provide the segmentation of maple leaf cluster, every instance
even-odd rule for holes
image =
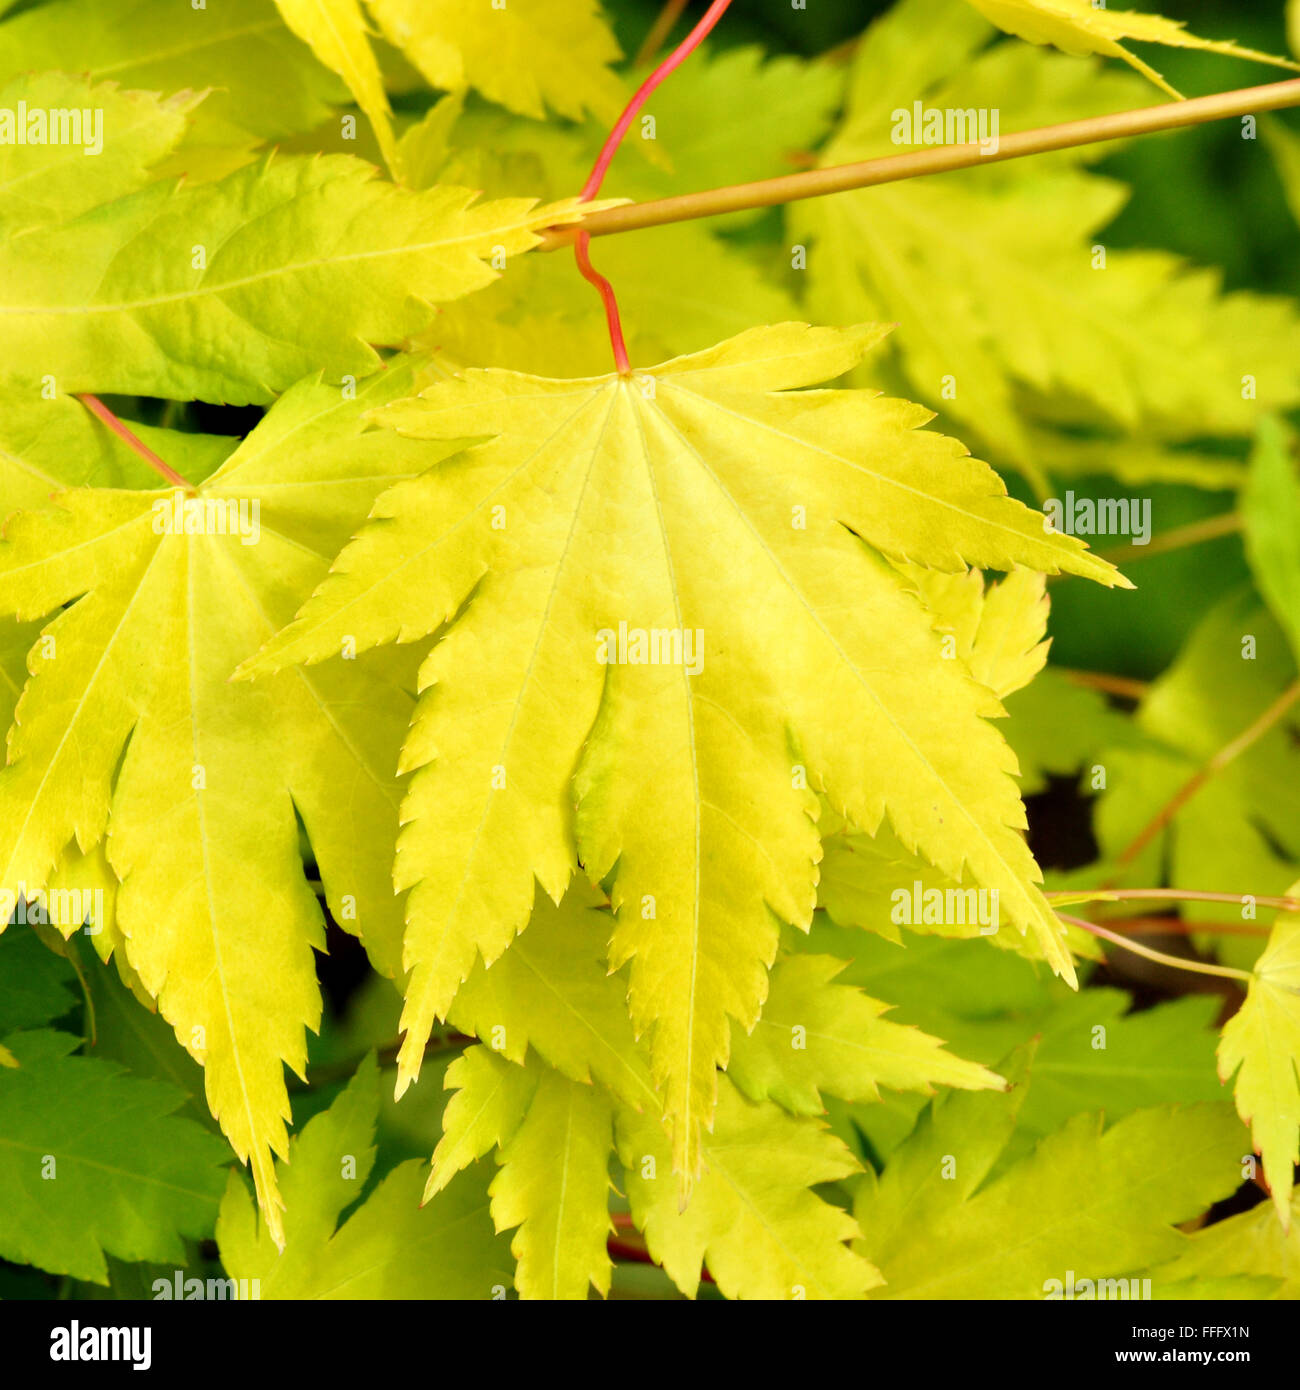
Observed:
[[[1300,1157],[1300,759],[1294,734],[1300,630],[1300,493],[1286,413],[1300,406],[1300,308],[1162,250],[1098,247],[1128,196],[1091,147],[595,241],[594,259],[617,290],[632,367],[614,371],[599,301],[551,241],[594,210],[895,154],[894,108],[997,108],[1007,130],[1084,119],[1177,94],[1128,42],[1294,64],[1088,0],[900,0],[847,47],[813,59],[713,39],[657,89],[597,200],[577,195],[639,79],[595,0],[226,0],[201,12],[156,0],[0,2],[0,113],[75,113],[78,140],[0,139],[0,715],[8,734],[0,797],[0,1188],[0,1259],[116,1291],[121,1265],[200,1267],[211,1236],[224,1274],[276,1298],[578,1298],[611,1293],[628,1262],[654,1266],[663,1291],[742,1298],[1037,1298],[1068,1269],[1154,1279],[1174,1297],[1295,1297],[1294,1165]],[[1047,520],[1038,504],[1100,475],[1106,485],[1231,493],[1239,582],[1213,594],[1158,680],[1125,684],[1048,662],[1048,580],[1064,604],[1141,605],[1117,563]],[[1237,1007],[1177,991],[1140,1010],[1115,963],[1157,900]],[[1096,844],[1084,864],[1040,869],[1025,796],[1080,778]],[[1259,143],[1300,216],[1300,140],[1279,120]],[[1186,1234],[1243,1183],[1243,1153],[1270,1198]],[[344,996],[321,984],[325,949],[365,960]]]

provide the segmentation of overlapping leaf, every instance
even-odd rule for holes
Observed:
[[[305,1068],[305,1028],[319,1024],[320,1002],[312,948],[323,945],[320,908],[303,874],[297,820],[306,826],[333,916],[348,930],[362,933],[379,969],[398,969],[401,911],[388,879],[400,797],[392,766],[410,705],[405,663],[342,662],[254,687],[229,685],[229,673],[290,617],[380,488],[416,470],[413,447],[391,433],[360,435],[363,411],[412,388],[412,366],[396,362],[351,397],[311,380],[287,395],[232,457],[190,499],[178,491],[72,490],[52,506],[11,519],[0,555],[0,607],[26,620],[45,618],[0,780],[0,884],[35,895],[48,887],[70,841],[86,849],[107,838],[107,863],[120,883],[115,920],[130,965],[205,1072],[208,1101],[241,1158],[250,1159],[272,1230],[279,1230],[271,1152],[283,1154],[288,1107],[281,1062]]]
[[[177,1261],[183,1257],[182,1237],[205,1237],[212,1231],[228,1148],[192,1120],[177,1116],[185,1092],[170,1085],[128,1074],[115,1062],[74,1054],[82,1039],[47,1026],[70,1011],[73,974],[68,961],[44,948],[31,927],[18,923],[0,939],[0,1179],[7,1195],[0,1205],[0,1257],[98,1283],[108,1283],[106,1254],[124,1260]]]
[[[330,1108],[313,1119],[293,1141],[281,1182],[288,1202],[285,1249],[281,1252],[259,1221],[257,1211],[239,1177],[232,1175],[223,1200],[216,1232],[223,1264],[231,1278],[257,1282],[257,1296],[266,1299],[490,1299],[510,1282],[509,1261],[493,1233],[486,1194],[471,1174],[420,1208],[421,1161],[408,1159],[371,1186],[380,1080],[373,1058],[369,1057]]]
[[[72,1008],[75,979],[69,961],[43,946],[31,925],[19,924],[0,938],[0,1032],[6,1033],[36,1028],[60,1019]]]
[[[581,1083],[597,1080],[627,1105],[659,1114],[662,1105],[645,1058],[636,1043],[624,998],[625,982],[611,977],[605,963],[605,947],[612,926],[603,895],[578,882],[557,907],[544,897],[536,905],[528,930],[489,968],[480,961],[457,992],[448,1019],[454,1026],[487,1041],[502,1056],[523,1066],[530,1047],[564,1076]]]
[[[386,161],[395,174],[400,172],[400,161],[392,125],[392,115],[379,64],[370,43],[360,0],[275,0],[281,15],[291,30],[309,45],[323,64],[342,78],[371,122]]]
[[[9,1035],[4,1042],[11,1062],[0,1068],[0,1179],[7,1195],[0,1209],[0,1253],[6,1259],[106,1284],[105,1252],[124,1260],[178,1261],[183,1258],[182,1236],[200,1238],[212,1231],[228,1148],[193,1121],[174,1117],[184,1094],[161,1083],[133,1078],[111,1063],[70,1055],[81,1041],[71,1034],[47,1030]]]
[[[445,1135],[434,1155],[434,1168],[424,1196],[434,1199],[461,1168],[498,1147],[500,1169],[491,1185],[492,1212],[498,1230],[518,1228],[510,1246],[517,1260],[516,1286],[526,1298],[583,1299],[592,1285],[603,1294],[609,1291],[611,1266],[606,1244],[611,1228],[608,1213],[609,1163],[613,1139],[614,1104],[600,1088],[578,1084],[535,1062],[524,1068],[505,1061],[483,1046],[470,1049],[447,1070],[447,1085],[458,1090],[444,1116]]]
[[[75,398],[59,395],[49,399],[36,398],[15,400],[0,419],[0,511],[7,518],[13,511],[46,506],[55,495],[69,487],[146,488],[157,486],[158,475],[136,452],[106,428]],[[191,482],[202,482],[229,456],[237,442],[229,437],[180,432],[135,423],[132,430],[145,445],[166,456],[169,467]]]
[[[760,1019],[751,1034],[734,1037],[728,1074],[739,1090],[753,1100],[772,1099],[797,1115],[822,1113],[822,1090],[851,1101],[878,1101],[880,1086],[931,1093],[936,1085],[967,1089],[1005,1088],[1003,1080],[986,1068],[946,1052],[938,1038],[882,1017],[889,1007],[834,979],[846,963],[827,956],[801,955],[779,962],[772,972],[770,991]]]
[[[0,81],[26,71],[62,70],[153,92],[207,92],[185,155],[176,162],[175,171],[228,170],[247,160],[259,140],[276,140],[320,125],[346,97],[346,90],[287,29],[270,0],[227,0],[197,8],[164,0],[122,0],[108,8],[96,0],[54,0],[7,18],[0,29]]]
[[[78,134],[81,141],[64,144],[23,142],[0,145],[0,239],[43,225],[67,220],[142,187],[150,178],[150,169],[174,149],[186,132],[188,116],[200,102],[189,92],[164,100],[145,92],[125,91],[110,83],[96,85],[55,73],[20,76],[0,87],[0,109],[77,112],[76,125],[69,120],[69,135]]]
[[[490,1190],[497,1227],[519,1227],[512,1247],[519,1258],[517,1286],[525,1298],[583,1298],[591,1285],[604,1293],[609,1288],[609,1166],[616,1144],[634,1224],[644,1231],[649,1251],[682,1292],[694,1297],[706,1265],[724,1295],[735,1298],[855,1298],[878,1281],[876,1273],[845,1244],[859,1233],[851,1217],[813,1193],[811,1187],[855,1174],[858,1166],[844,1145],[813,1118],[789,1116],[771,1103],[751,1104],[722,1077],[714,1132],[704,1137],[705,1170],[685,1211],[680,1206],[668,1142],[656,1115],[613,1102],[601,1088],[572,1082],[532,1058],[522,1068],[476,1046],[448,1070],[447,1084],[458,1088],[445,1113],[445,1130],[428,1191],[436,1194],[459,1170],[497,1148],[500,1168]]]
[[[819,919],[804,948],[850,961],[840,979],[897,1005],[893,1018],[944,1038],[958,1055],[996,1067],[1010,1050],[1037,1037],[1033,1084],[1017,1112],[1015,1133],[1005,1155],[1021,1157],[1036,1142],[1082,1111],[1101,1110],[1112,1121],[1134,1110],[1161,1104],[1220,1100],[1224,1095],[1215,1073],[1215,1001],[1194,996],[1135,1011],[1129,993],[1092,984],[1075,994],[1052,980],[1043,969],[1010,953],[991,951],[986,941],[949,941],[906,934],[901,947]],[[878,1104],[831,1108],[838,1129],[853,1141],[855,1129],[865,1136],[877,1155],[887,1155],[908,1135],[924,1103],[913,1093],[894,1093]]]
[[[534,230],[572,216],[572,203],[544,209],[520,198],[475,205],[473,193],[451,187],[413,194],[378,180],[372,167],[345,155],[275,159],[235,171],[219,182],[177,188],[161,182],[43,229],[41,236],[0,239],[0,316],[4,323],[0,378],[14,392],[37,394],[44,378],[64,392],[105,391],[243,403],[268,400],[300,378],[322,369],[331,379],[369,374],[382,362],[373,345],[398,345],[432,318],[432,302],[471,292],[495,278],[486,258],[525,250],[535,242]]]
[[[767,1300],[858,1299],[880,1282],[878,1270],[845,1244],[859,1233],[851,1215],[812,1192],[814,1184],[839,1182],[859,1169],[849,1150],[816,1119],[791,1117],[770,1102],[749,1103],[725,1077],[720,1083],[714,1133],[704,1141],[705,1172],[684,1211],[667,1172],[670,1154],[661,1128],[650,1118],[619,1112],[618,1145],[634,1220],[645,1233],[648,1250],[683,1292],[695,1295],[704,1265],[726,1297]]]
[[[1104,751],[1139,745],[1143,740],[1130,721],[1110,705],[1101,693],[1074,683],[1051,666],[1027,687],[1007,700],[1009,719],[1005,733],[1019,760],[1023,791],[1027,795],[1044,790],[1049,776],[1070,776],[1089,764],[1096,767],[1095,757]]]
[[[1255,1145],[1261,1155],[1277,1213],[1284,1226],[1289,1225],[1295,1164],[1300,1160],[1300,1077],[1296,1074],[1300,1056],[1300,914],[1280,914],[1264,951],[1256,963],[1246,1001],[1224,1027],[1219,1053],[1220,1074],[1225,1082],[1234,1081],[1238,1111],[1251,1126]],[[1300,892],[1299,883],[1288,890],[1293,895]]]
[[[32,402],[60,392],[116,390],[219,400],[266,400],[312,370],[361,376],[381,362],[372,345],[397,342],[429,322],[432,300],[453,297],[492,282],[496,275],[485,260],[523,250],[534,243],[533,229],[570,216],[569,205],[548,210],[516,198],[473,206],[473,194],[452,187],[411,194],[376,180],[370,167],[346,156],[283,159],[239,170],[219,182],[177,188],[169,181],[149,181],[154,167],[183,134],[192,96],[168,101],[51,75],[11,83],[6,99],[41,101],[104,119],[103,151],[88,162],[81,147],[27,144],[8,151],[0,175],[8,195],[0,221],[0,310],[6,326],[0,373],[30,416]]]
[[[366,0],[371,13],[388,40],[401,49],[434,87],[456,92],[470,85],[506,108],[541,120],[550,108],[561,115],[580,120],[589,110],[610,125],[623,104],[622,84],[609,68],[621,54],[601,15],[598,0],[510,0],[509,5],[468,4],[461,0]]]

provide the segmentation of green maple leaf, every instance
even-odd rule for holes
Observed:
[[[791,938],[803,949],[849,961],[840,979],[895,1005],[893,1019],[944,1038],[960,1056],[994,1067],[1013,1049],[1037,1037],[1033,1084],[1019,1110],[1015,1132],[1004,1157],[1015,1157],[1083,1110],[1103,1110],[1111,1121],[1147,1105],[1219,1100],[1223,1093],[1215,1074],[1214,1000],[1193,996],[1137,1011],[1126,992],[1090,985],[1075,994],[1051,979],[1041,967],[984,943],[905,936],[905,947],[820,919],[807,939]],[[840,1132],[853,1139],[845,1120],[866,1136],[877,1155],[890,1153],[906,1137],[925,1102],[914,1094],[890,1094],[884,1104],[831,1107]]]
[[[601,14],[598,0],[512,0],[508,6],[466,5],[460,0],[365,0],[385,37],[402,51],[435,89],[457,91],[471,85],[495,102],[527,116],[544,120],[548,107],[563,116],[580,121],[588,110],[610,125],[625,103],[622,84],[610,69],[621,53]]]
[[[756,1018],[781,919],[807,924],[815,892],[817,785],[840,812],[871,832],[886,814],[902,840],[948,871],[1000,889],[1004,919],[1033,934],[1057,970],[1072,970],[1057,924],[1037,891],[1004,746],[979,717],[1000,707],[958,668],[937,660],[930,620],[901,577],[856,537],[896,556],[954,570],[968,563],[1066,568],[1111,583],[1117,573],[1004,495],[996,476],[952,441],[917,431],[925,412],[866,392],[795,392],[789,389],[841,374],[880,336],[878,329],[828,330],[793,324],[767,328],[634,376],[561,381],[479,371],[383,413],[380,420],[412,438],[494,437],[378,501],[372,523],[341,556],[328,583],[245,675],[432,632],[482,588],[422,670],[423,697],[402,757],[404,770],[419,769],[405,807],[396,882],[411,889],[404,960],[410,970],[399,1086],[417,1074],[425,1040],[479,956],[492,963],[526,924],[537,882],[558,902],[579,859],[593,883],[614,871],[611,968],[630,964],[629,1005],[637,1029],[654,1028],[651,1059],[675,1126],[675,1160],[686,1184],[698,1166],[698,1128],[712,1113],[716,1066],[726,1062],[729,1017],[749,1027]],[[607,635],[620,626],[712,635],[697,673],[677,664],[612,664]],[[764,595],[763,627],[738,617],[757,591]],[[852,611],[839,600],[846,583],[860,596]]]
[[[396,361],[350,398],[313,380],[288,393],[192,500],[195,506],[260,508],[255,545],[232,523],[216,534],[186,534],[158,521],[186,502],[180,492],[87,489],[62,492],[53,507],[12,518],[0,554],[0,608],[26,620],[45,616],[0,783],[0,885],[25,884],[30,897],[60,882],[56,871],[72,839],[83,849],[106,842],[108,880],[121,880],[108,930],[190,1054],[205,1065],[208,1102],[241,1158],[250,1159],[272,1231],[279,1231],[271,1153],[284,1153],[288,1103],[281,1062],[304,1071],[306,1030],[321,1018],[313,951],[324,946],[321,912],[301,865],[297,817],[306,827],[331,911],[345,929],[361,933],[376,965],[391,975],[400,965],[401,910],[388,878],[401,798],[392,764],[410,706],[406,665],[340,662],[314,673],[294,672],[263,687],[231,686],[229,673],[290,617],[381,488],[415,470],[412,447],[393,434],[361,433],[364,410],[413,388],[413,367]]]
[[[863,1175],[854,1211],[864,1235],[859,1248],[881,1268],[886,1281],[878,1296],[889,1298],[1042,1298],[1050,1279],[1065,1280],[1068,1269],[1088,1278],[1123,1277],[1177,1256],[1188,1239],[1174,1228],[1230,1194],[1240,1182],[1241,1132],[1226,1103],[1135,1111],[1105,1130],[1098,1115],[1078,1115],[999,1176],[988,1177],[1011,1134],[1025,1087],[1020,1083],[1008,1096],[993,1092],[951,1093],[934,1102],[907,1143],[890,1159],[881,1178]],[[1016,1083],[1024,1082],[1028,1055],[1024,1051],[1001,1069]]]
[[[885,823],[872,835],[860,832],[828,810],[823,813],[823,854],[818,877],[818,903],[836,923],[877,933],[894,942],[901,942],[903,924],[911,932],[975,939],[983,934],[975,911],[967,921],[951,920],[945,912],[937,915],[943,920],[896,922],[894,893],[904,891],[910,911],[915,884],[924,891],[957,889],[963,885],[918,854],[909,851]],[[1042,944],[1035,938],[999,930],[988,935],[994,944],[1041,960]]]
[[[537,1062],[518,1067],[480,1045],[470,1049],[447,1069],[446,1085],[457,1089],[444,1114],[444,1136],[436,1152],[424,1199],[433,1201],[459,1170],[496,1148],[499,1169],[489,1188],[496,1229],[518,1228],[510,1246],[517,1262],[515,1285],[525,1298],[578,1299],[586,1297],[589,1285],[607,1295],[612,1271],[606,1240],[612,1229],[608,1214],[609,1162],[613,1139],[614,1102],[598,1087],[576,1083]]]
[[[1069,54],[1098,54],[1120,58],[1175,98],[1180,94],[1156,71],[1123,46],[1124,39],[1206,51],[1230,57],[1246,58],[1281,67],[1295,68],[1289,61],[1242,47],[1231,41],[1209,41],[1188,32],[1183,24],[1157,15],[1097,7],[1088,0],[967,0],[978,11],[1006,31],[1036,44],[1051,44]]]
[[[769,1106],[745,1106],[724,1078],[713,1138],[703,1137],[706,1173],[692,1195],[687,1217],[678,1220],[661,1112],[644,1049],[636,1045],[623,1001],[623,984],[602,968],[607,913],[592,910],[600,895],[574,888],[557,909],[540,902],[529,928],[489,970],[478,964],[452,1005],[451,1022],[492,1040],[497,1053],[474,1047],[448,1071],[447,1083],[459,1088],[451,1101],[428,1190],[435,1193],[460,1168],[499,1145],[504,1169],[492,1188],[498,1226],[519,1224],[520,1290],[528,1296],[583,1296],[589,1284],[607,1293],[609,1274],[604,1166],[610,1139],[611,1103],[588,1083],[595,1076],[615,1094],[622,1146],[638,1146],[633,1210],[656,1243],[651,1247],[684,1292],[695,1293],[704,1252],[716,1252],[725,1289],[735,1296],[788,1296],[797,1281],[858,1292],[868,1274],[844,1254],[844,1221],[810,1195],[807,1184],[842,1168],[845,1155],[820,1127],[791,1129]],[[729,1079],[755,1100],[767,1095],[802,1114],[820,1111],[817,1087],[848,1094],[874,1094],[875,1083],[929,1088],[929,1083],[999,1085],[995,1075],[942,1052],[936,1039],[876,1018],[881,1006],[842,986],[820,991],[825,961],[811,957],[778,965],[756,1034],[734,1039]],[[765,1144],[783,1156],[779,1175],[760,1183],[757,1159]],[[809,1034],[806,1052],[790,1052],[788,1018],[805,1019]],[[760,1252],[760,1266],[742,1275],[740,1250]],[[566,1203],[571,1228],[560,1229],[560,1202]],[[538,1066],[538,1056],[557,1067],[563,1078]],[[544,1258],[550,1248],[560,1248],[558,1263]]]
[[[623,998],[624,984],[607,973],[602,955],[612,926],[602,895],[576,884],[557,908],[542,898],[527,929],[489,969],[480,962],[457,993],[448,1018],[454,1027],[491,1041],[498,1054],[523,1066],[530,1047],[564,1076],[584,1084],[596,1079],[625,1104],[657,1116],[663,1108],[642,1049],[637,1046]],[[877,1085],[931,1092],[934,1084],[981,1087],[1002,1085],[996,1074],[944,1052],[938,1039],[879,1017],[887,1007],[849,987],[830,982],[845,964],[827,957],[803,956],[777,963],[760,1020],[750,1035],[733,1030],[729,1076],[750,1099],[772,1098],[795,1113],[817,1114],[822,1110],[818,1087],[851,1099],[878,1099]],[[796,1044],[791,1041],[794,1029],[804,1030]]]
[[[495,1287],[509,1284],[509,1260],[492,1230],[486,1195],[471,1175],[421,1208],[422,1162],[406,1160],[370,1186],[376,1154],[374,1136],[380,1105],[379,1072],[372,1053],[330,1107],[310,1121],[293,1141],[280,1182],[288,1201],[285,1248],[281,1251],[262,1225],[244,1184],[233,1173],[222,1201],[216,1234],[223,1264],[231,1278],[260,1281],[259,1296],[265,1299],[491,1299]]]
[[[921,399],[951,414],[1023,470],[1050,471],[1054,442],[1030,435],[1027,424],[1035,415],[1128,431],[1140,428],[1171,438],[1252,433],[1260,405],[1242,395],[1243,378],[1259,378],[1259,400],[1280,409],[1300,399],[1300,322],[1288,300],[1245,294],[1221,295],[1217,273],[1195,270],[1168,253],[1105,248],[1104,270],[1094,258],[1100,231],[1122,209],[1127,190],[1084,169],[1101,151],[1096,148],[952,173],[939,180],[911,180],[795,205],[789,214],[794,240],[809,242],[809,302],[816,315],[900,320],[896,346],[907,384]],[[963,0],[904,0],[869,29],[855,57],[845,121],[820,156],[830,166],[898,152],[899,112],[911,119],[917,98],[926,110],[997,110],[1004,132],[1141,105],[1147,92],[1134,79],[1104,73],[1056,54],[1005,43],[979,54],[991,30]]]
[[[62,963],[68,969],[76,961],[76,977],[85,997],[86,1056],[122,1065],[134,1076],[166,1082],[187,1098],[179,1113],[217,1132],[218,1128],[205,1101],[203,1072],[178,1041],[175,1034],[127,962],[124,944],[116,928],[115,895],[105,895],[105,925],[90,938],[93,954],[80,933],[59,944],[67,957]],[[89,865],[117,885],[99,846],[86,859],[83,882],[89,883]],[[5,943],[17,934],[9,933],[0,938],[0,954]],[[0,1029],[4,1015],[0,1007]]]
[[[933,1094],[934,1085],[972,1089],[1005,1088],[1004,1080],[989,1070],[946,1051],[938,1038],[880,1016],[890,1008],[850,986],[834,982],[846,963],[832,957],[803,954],[779,962],[772,970],[769,996],[753,1032],[733,1037],[727,1075],[750,1100],[772,1099],[795,1114],[821,1114],[823,1090],[849,1101],[878,1101],[880,1086]]]
[[[1234,1080],[1238,1112],[1251,1125],[1253,1140],[1262,1158],[1277,1214],[1284,1227],[1289,1226],[1295,1163],[1300,1160],[1300,1081],[1297,1077],[1297,1064],[1300,1060],[1300,914],[1283,914],[1278,916],[1264,951],[1255,964],[1245,1003],[1224,1026],[1219,1052],[1219,1073],[1225,1082]],[[1288,896],[1300,892],[1300,883],[1288,888]]]
[[[775,176],[788,171],[787,155],[819,141],[843,89],[842,68],[780,56],[764,63],[761,49],[749,47],[695,59],[654,95],[649,111],[656,120],[655,140],[636,142],[609,172],[608,189],[619,196],[649,199],[725,183]],[[744,213],[702,224],[685,223],[649,229],[632,241],[608,237],[596,253],[600,266],[619,286],[622,315],[633,357],[654,361],[702,348],[757,324],[793,319],[798,313],[782,253],[766,247],[748,248],[714,234],[715,229],[751,219]],[[605,371],[610,348],[600,320],[590,312],[590,288],[573,272],[567,256],[536,256],[516,264],[510,273],[467,304],[448,306],[422,341],[461,362],[554,375],[559,364],[575,375]],[[460,114],[445,106],[431,114],[404,159],[422,168],[422,178],[481,188],[491,197],[524,186],[557,198],[583,184],[604,138],[603,129],[549,127],[498,112]],[[752,113],[744,125],[706,120],[704,112],[724,107]]]
[[[72,1009],[75,979],[69,960],[44,946],[31,926],[17,925],[0,937],[0,1035],[13,1031],[31,1029],[61,1018]]]
[[[1295,1220],[1298,1198],[1293,1198],[1290,1222],[1278,1222],[1271,1204],[1263,1201],[1248,1211],[1238,1213],[1193,1233],[1179,1257],[1153,1271],[1153,1282],[1172,1283],[1221,1277],[1256,1278],[1264,1285],[1254,1296],[1290,1301],[1300,1298],[1300,1220]]]
[[[1019,761],[1023,792],[1027,795],[1046,790],[1049,776],[1073,775],[1087,764],[1096,764],[1098,756],[1107,750],[1138,746],[1144,741],[1129,719],[1115,710],[1103,694],[1070,681],[1055,668],[1048,667],[1025,689],[1014,693],[1007,701],[1009,719],[1004,731]]]
[[[31,70],[59,69],[154,92],[207,91],[187,152],[175,169],[195,169],[200,150],[218,152],[217,168],[247,160],[251,147],[262,139],[275,140],[321,125],[346,98],[346,90],[285,27],[269,0],[226,0],[199,9],[165,0],[121,0],[108,8],[97,0],[54,0],[6,19],[0,32],[0,80]],[[113,137],[113,127],[106,122],[105,137]]]
[[[1115,743],[1096,758],[1106,773],[1106,789],[1098,800],[1093,826],[1103,855],[1099,863],[1057,878],[1060,887],[1087,886],[1106,880],[1122,886],[1166,883],[1175,888],[1222,891],[1240,897],[1239,910],[1216,903],[1183,903],[1181,916],[1190,921],[1222,921],[1229,912],[1247,922],[1255,919],[1254,895],[1281,894],[1300,872],[1300,763],[1294,709],[1205,782],[1198,793],[1179,806],[1169,825],[1126,865],[1113,862],[1192,777],[1272,706],[1295,676],[1295,660],[1285,633],[1247,588],[1222,598],[1197,624],[1175,663],[1152,685],[1133,719],[1138,738]],[[1259,952],[1259,942],[1247,936],[1221,936],[1212,940],[1222,959],[1247,968]]]
[[[105,1253],[124,1260],[184,1261],[181,1237],[200,1238],[211,1232],[229,1155],[226,1145],[191,1121],[173,1116],[184,1094],[159,1082],[134,1078],[109,1062],[69,1055],[81,1040],[64,1032],[38,1031],[12,1034],[4,1039],[8,1060],[0,1070],[0,1180],[7,1196],[0,1206],[0,1257],[103,1284],[108,1282]]]
[[[1133,997],[1121,990],[1090,987],[1071,997],[1059,997],[1036,1019],[1023,1019],[1001,1039],[1002,1046],[1025,1041],[1036,1032],[1042,1036],[1033,1065],[1033,1082],[1019,1116],[1019,1130],[1026,1139],[1048,1135],[1082,1111],[1103,1111],[1110,1122],[1143,1108],[1172,1103],[1183,1105],[1223,1099],[1213,1068],[1215,1002],[1194,995],[1133,1012]],[[998,1049],[981,1044],[954,1025],[954,1045],[995,1062]]]
[[[842,981],[900,1005],[910,1021],[919,1021],[918,1006],[926,1005],[932,1018],[965,1020],[1003,1015],[1025,1016],[1051,1004],[1046,973],[1020,956],[995,949],[997,938],[987,937],[969,941],[953,941],[910,933],[897,944],[874,933],[867,935],[855,924],[841,925],[819,911],[807,935],[788,933],[792,947],[849,962]]]

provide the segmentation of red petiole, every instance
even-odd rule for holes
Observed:
[[[682,43],[642,83],[607,137],[580,195],[583,201],[592,201],[598,193],[611,163],[632,122],[652,92],[695,51],[729,7],[731,0],[715,0]],[[596,289],[604,306],[616,368],[624,376],[631,371],[615,293],[608,280],[592,267],[589,254],[590,235],[580,232],[574,242],[575,258],[579,271]]]

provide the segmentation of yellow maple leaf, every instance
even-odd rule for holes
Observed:
[[[1059,926],[1038,890],[1008,748],[982,717],[1001,712],[994,695],[940,655],[929,614],[883,554],[958,572],[968,564],[1073,571],[1109,584],[1125,581],[1072,538],[1053,534],[955,441],[919,430],[930,413],[871,391],[791,391],[847,372],[887,330],[783,324],[750,331],[709,350],[641,372],[563,381],[477,369],[375,414],[380,422],[418,439],[489,439],[387,494],[300,617],[242,670],[246,676],[431,632],[461,613],[421,670],[422,695],[401,764],[416,774],[404,807],[395,883],[411,890],[403,961],[410,972],[398,1090],[417,1075],[426,1039],[480,956],[490,964],[528,923],[536,881],[558,902],[579,862],[592,882],[608,880],[617,918],[608,950],[611,969],[630,963],[629,1008],[638,1032],[651,1031],[651,1063],[673,1124],[675,1165],[689,1187],[728,1053],[729,1020],[754,1025],[778,943],[778,918],[807,926],[815,903],[818,793],[869,834],[888,816],[901,841],[951,874],[1000,891],[1002,919],[1036,936],[1055,970],[1074,978]]]
[[[22,885],[29,897],[99,889],[104,910],[93,941],[101,953],[125,954],[128,982],[141,985],[204,1071],[207,1100],[239,1157],[250,1163],[271,1234],[283,1235],[272,1155],[286,1153],[289,1104],[282,1065],[306,1071],[306,1029],[319,1027],[321,1004],[313,952],[324,947],[324,921],[300,854],[298,818],[303,819],[334,919],[363,936],[376,966],[390,975],[399,969],[402,917],[386,872],[397,833],[400,787],[391,767],[411,703],[405,670],[333,667],[254,689],[229,684],[230,672],[293,613],[384,482],[412,471],[391,435],[374,450],[356,438],[365,407],[413,387],[413,366],[396,361],[348,400],[316,380],[290,391],[237,452],[197,490],[76,488],[59,493],[53,506],[10,517],[0,549],[0,609],[41,620],[0,781],[0,884]],[[56,923],[65,936],[81,927],[81,913]]]
[[[386,38],[400,50],[434,87],[455,92],[471,85],[495,102],[521,114],[543,119],[548,108],[578,121],[588,112],[610,122],[618,115],[624,101],[622,84],[609,68],[621,55],[595,0],[510,0],[510,5],[470,4],[463,0],[367,0]]]
[[[1260,1152],[1277,1213],[1285,1229],[1289,1227],[1295,1163],[1300,1159],[1300,1085],[1296,1071],[1300,1055],[1300,914],[1281,914],[1275,923],[1266,948],[1256,964],[1245,1003],[1224,1027],[1219,1049],[1219,1073],[1225,1083],[1235,1078],[1235,1097],[1239,1113],[1251,1127],[1254,1143]],[[1289,896],[1300,894],[1299,882],[1288,890]]]
[[[1154,69],[1123,46],[1122,40],[1157,43],[1173,47],[1197,49],[1231,57],[1250,59],[1279,67],[1296,68],[1290,61],[1230,42],[1206,40],[1188,32],[1183,23],[1152,14],[1095,7],[1091,0],[966,0],[1000,29],[1037,44],[1050,44],[1072,55],[1097,54],[1120,58],[1176,99],[1181,95]]]

